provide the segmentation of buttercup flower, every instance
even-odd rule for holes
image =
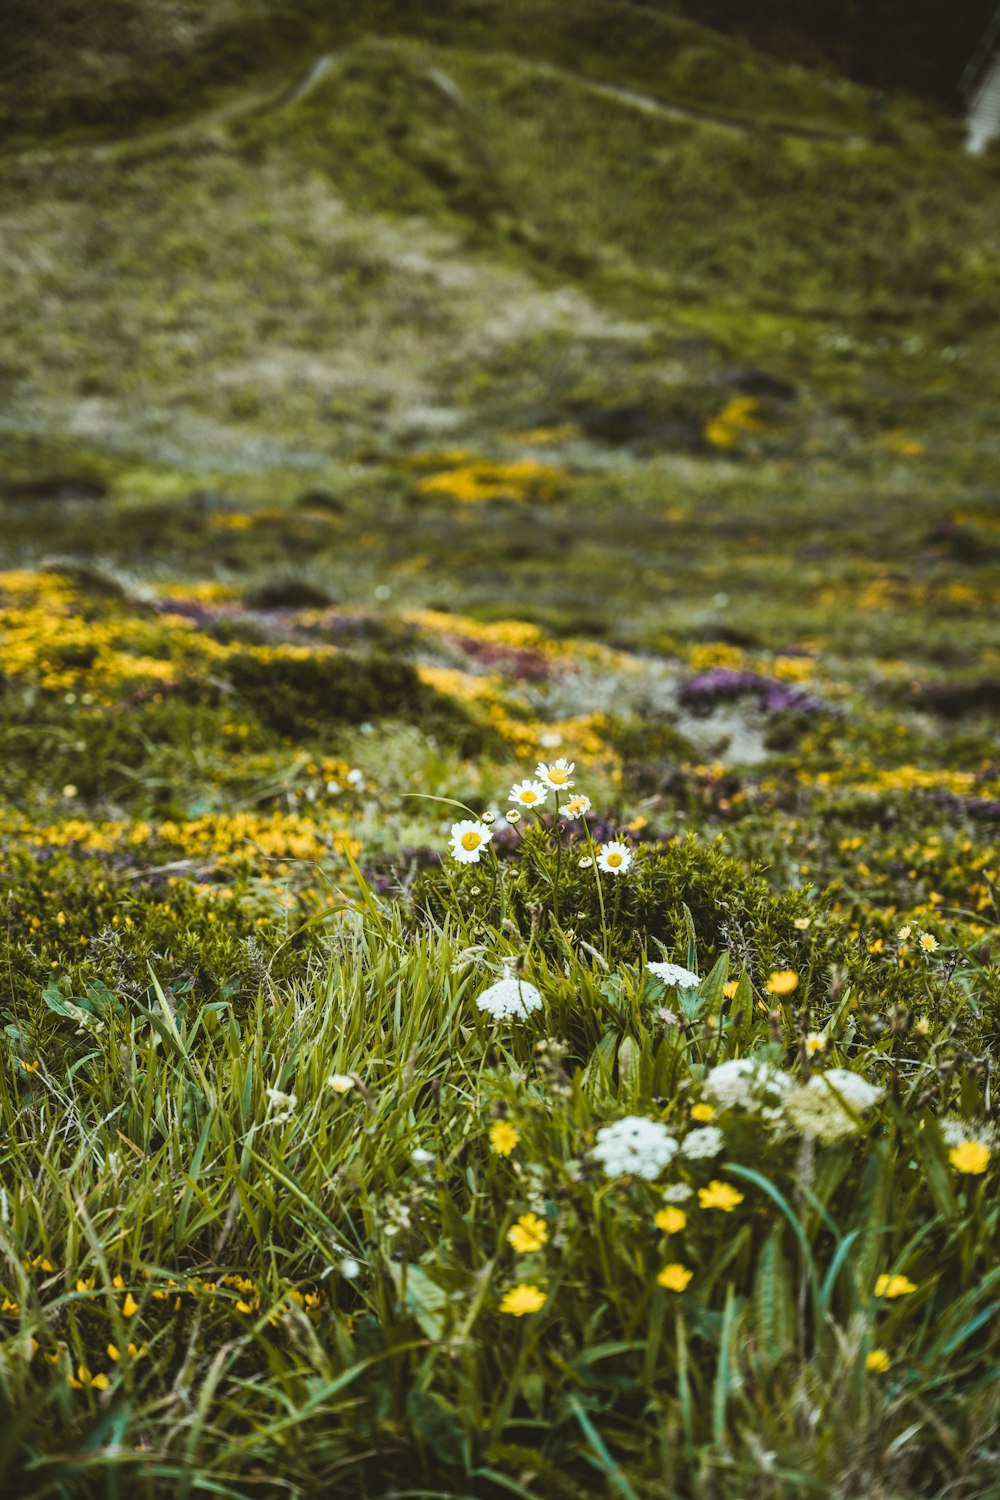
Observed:
[[[897,1275],[881,1274],[876,1281],[874,1291],[876,1296],[880,1297],[893,1298],[910,1294],[917,1290],[917,1285],[904,1275]]]
[[[787,996],[797,988],[799,982],[797,973],[792,970],[773,971],[765,987],[767,992],[779,997]]]
[[[692,1106],[690,1112],[691,1119],[702,1123],[706,1123],[712,1120],[715,1115],[715,1110],[712,1105],[703,1102],[699,1102]]]
[[[455,859],[463,863],[475,863],[479,861],[483,848],[494,838],[491,829],[479,820],[464,820],[452,825],[450,838],[451,852]]]
[[[890,1368],[890,1361],[887,1351],[881,1348],[875,1348],[870,1351],[866,1359],[866,1370],[873,1373],[884,1373]]]
[[[511,977],[504,977],[479,995],[476,1002],[479,1009],[488,1013],[496,1020],[512,1019],[527,1019],[530,1014],[542,1007],[542,997],[537,988],[528,982]]]
[[[724,1147],[724,1134],[717,1126],[707,1126],[690,1132],[683,1140],[681,1146],[682,1153],[688,1160],[710,1159],[720,1154]]]
[[[693,1271],[679,1263],[670,1263],[661,1270],[657,1277],[657,1284],[668,1290],[679,1293],[684,1291],[693,1277]]]
[[[538,1311],[544,1304],[546,1300],[545,1294],[536,1286],[528,1284],[521,1284],[507,1291],[500,1302],[500,1312],[518,1317]]]
[[[684,989],[696,989],[701,983],[699,976],[691,970],[676,964],[668,962],[653,962],[646,964],[647,972],[662,980],[666,985]]]
[[[744,1195],[727,1183],[717,1180],[712,1180],[707,1187],[698,1190],[699,1206],[706,1209],[711,1208],[731,1213],[738,1205],[744,1201]]]
[[[650,1180],[657,1178],[669,1163],[678,1150],[677,1142],[662,1123],[643,1117],[628,1117],[598,1130],[593,1154],[601,1162],[609,1177],[630,1174]]]
[[[600,846],[597,863],[601,870],[618,875],[624,874],[632,863],[633,855],[626,845],[617,841],[611,841]]]
[[[547,797],[547,789],[538,781],[524,780],[514,784],[511,788],[508,800],[522,806],[531,808],[542,805]]]
[[[520,1134],[517,1129],[504,1119],[493,1123],[490,1128],[488,1134],[492,1151],[497,1154],[506,1157],[512,1153],[520,1139]]]
[[[949,1161],[959,1173],[976,1175],[984,1173],[990,1160],[991,1153],[988,1147],[980,1141],[964,1140],[949,1150]]]
[[[675,1234],[680,1232],[685,1228],[687,1221],[687,1214],[677,1207],[669,1206],[657,1211],[654,1217],[654,1223],[656,1227],[666,1234]]]
[[[534,1252],[542,1247],[548,1239],[548,1229],[544,1221],[535,1214],[529,1213],[520,1217],[508,1232],[507,1239],[516,1252],[521,1254]]]
[[[590,800],[586,795],[578,794],[569,799],[561,810],[561,815],[568,819],[578,819],[590,811],[592,805]]]
[[[563,757],[549,764],[539,762],[536,771],[536,776],[553,790],[563,790],[573,786],[573,782],[570,778],[575,768],[575,763],[569,762]]]

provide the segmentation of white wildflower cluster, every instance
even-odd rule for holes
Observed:
[[[537,812],[544,808],[551,792],[555,794],[558,818],[571,822],[585,818],[592,808],[590,797],[578,792],[560,802],[560,795],[573,789],[575,762],[560,758],[551,762],[538,762],[534,777],[525,777],[511,786],[507,799],[512,805],[505,813],[505,821],[514,828],[522,822],[523,810]],[[478,818],[470,818],[454,823],[450,830],[449,851],[455,860],[464,864],[478,863],[493,837],[492,827],[498,815],[490,810]],[[597,867],[606,874],[624,875],[634,862],[634,854],[627,844],[619,840],[610,840],[595,849]],[[581,868],[588,868],[595,863],[594,855],[586,855],[577,862]]]
[[[683,989],[696,989],[701,983],[699,976],[691,970],[670,962],[655,962],[646,964],[647,972],[662,980],[665,985]]]
[[[689,1160],[705,1160],[714,1158],[722,1152],[725,1142],[723,1132],[716,1126],[707,1126],[690,1132],[683,1138],[680,1148],[683,1156]]]
[[[274,1087],[268,1087],[265,1092],[268,1102],[270,1124],[281,1124],[292,1117],[297,1106],[297,1096],[293,1093],[284,1092]]]
[[[950,1116],[938,1121],[942,1138],[947,1146],[954,1147],[969,1141],[980,1144],[991,1150],[995,1148],[997,1137],[996,1128],[987,1122],[970,1120],[959,1116]]]
[[[480,994],[477,999],[477,1008],[488,1013],[494,1020],[519,1019],[523,1020],[542,1007],[542,996],[535,986],[521,979],[508,976],[496,982]]]
[[[728,1060],[709,1070],[704,1083],[704,1094],[721,1109],[740,1108],[773,1118],[782,1101],[794,1087],[794,1080],[766,1058],[751,1055],[747,1057]]]
[[[856,1133],[860,1117],[882,1097],[883,1090],[858,1074],[844,1068],[834,1068],[822,1073],[814,1074],[807,1083],[791,1092],[784,1101],[785,1113],[795,1128],[803,1134],[817,1139],[824,1144],[833,1144]]]
[[[635,1175],[650,1180],[657,1178],[671,1161],[678,1150],[678,1143],[662,1123],[643,1117],[630,1116],[598,1130],[593,1154],[601,1163],[609,1176]]]

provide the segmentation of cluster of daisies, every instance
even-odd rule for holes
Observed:
[[[507,824],[516,826],[523,820],[523,810],[539,812],[546,804],[551,793],[554,797],[556,818],[569,821],[584,820],[592,805],[589,797],[579,792],[562,800],[563,794],[572,791],[575,763],[561,758],[550,763],[538,762],[535,779],[524,779],[512,785],[507,800],[514,805],[505,814]],[[487,810],[479,819],[468,819],[452,824],[449,845],[451,856],[463,864],[478,863],[483,852],[491,841],[497,814]],[[633,861],[633,853],[625,843],[613,839],[596,848],[596,865],[605,873],[621,875],[626,873]],[[595,863],[595,857],[587,855],[579,862],[585,867]]]

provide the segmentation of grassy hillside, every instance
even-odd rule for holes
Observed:
[[[787,1500],[991,1495],[997,1442],[996,1215],[997,877],[1000,545],[996,421],[1000,294],[996,160],[963,157],[956,122],[900,95],[874,115],[863,87],[777,63],[662,6],[528,3],[69,6],[13,8],[0,73],[0,262],[7,315],[0,325],[0,940],[0,1491],[16,1498],[233,1495]]]

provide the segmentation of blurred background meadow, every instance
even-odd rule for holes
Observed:
[[[1000,147],[990,147],[993,0],[813,0],[748,7],[717,0],[0,0],[0,1091],[7,1143],[0,1148],[0,1490],[11,1497],[223,1494],[663,1497],[997,1495],[995,1211],[947,1150],[992,1145],[1000,683]],[[702,1098],[711,1064],[761,1048],[781,1067],[825,1059],[874,1077],[886,1109],[816,1169],[793,1138],[733,1136],[746,1172],[774,1167],[727,1262],[706,1229],[683,1287],[655,1281],[656,1238],[639,1250],[641,1172],[612,1212],[592,1180],[594,1130],[626,1109],[670,1124],[730,1116]],[[503,822],[510,783],[563,756],[593,802],[592,842],[538,823],[536,852]],[[506,957],[552,1004],[529,1038],[489,1034],[470,999]],[[539,1308],[500,1307],[516,1195],[548,1226],[530,1267]],[[490,877],[448,861],[453,806],[497,813]],[[654,979],[615,974],[664,956],[699,972],[707,986],[679,1020]],[[636,856],[610,914],[582,857],[613,839]],[[871,1287],[891,1270],[921,1289],[887,1334]],[[506,1120],[534,1153],[499,1150],[490,1131]]]

